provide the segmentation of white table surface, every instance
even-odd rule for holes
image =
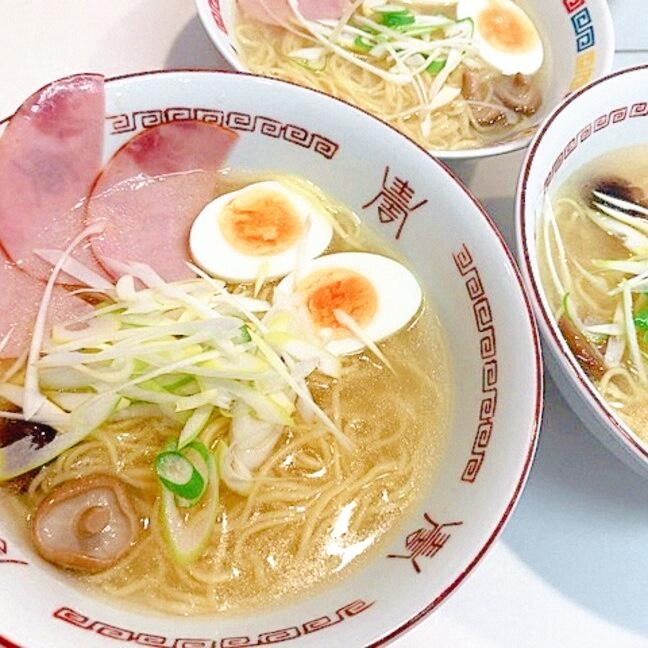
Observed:
[[[590,436],[547,378],[544,420],[537,457],[526,489],[504,533],[471,576],[442,607],[393,645],[399,648],[416,648],[424,646],[492,648],[556,646],[634,648],[648,645],[648,502],[646,482],[628,471]],[[142,70],[178,67],[208,68],[227,67],[203,32],[191,0],[0,0],[0,116],[10,114],[31,92],[52,79],[80,71],[95,71],[110,75]],[[453,165],[493,216],[510,244],[513,240],[513,195],[523,153],[515,153],[488,160]],[[648,24],[645,17],[646,0],[609,0],[617,30],[616,68],[648,61]]]

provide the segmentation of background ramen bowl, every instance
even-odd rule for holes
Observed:
[[[608,72],[611,68],[614,51],[614,34],[612,20],[606,0],[519,0],[519,4],[525,8],[536,24],[544,41],[547,73],[543,83],[543,104],[526,129],[518,131],[486,146],[463,150],[432,150],[432,154],[445,159],[469,159],[506,153],[527,146],[538,125],[566,95]],[[232,37],[234,24],[236,0],[195,0],[201,20],[209,36],[222,55],[233,68],[240,71],[247,71],[238,54]]]
[[[614,150],[642,144],[648,147],[646,88],[648,84],[648,65],[612,73],[573,95],[558,107],[543,125],[532,142],[523,166],[516,201],[516,222],[518,250],[523,274],[535,307],[547,352],[545,356],[548,368],[561,391],[588,429],[625,462],[648,477],[648,448],[615,414],[590,381],[567,346],[558,328],[540,279],[536,241],[537,216],[536,207],[545,190],[551,196],[569,176],[592,160]]]
[[[239,138],[226,163],[236,169],[280,171],[299,174],[319,185],[328,195],[345,203],[409,259],[435,304],[446,332],[453,366],[451,381],[455,396],[449,443],[436,476],[413,511],[364,566],[338,583],[288,603],[236,617],[174,618],[140,612],[91,597],[66,576],[39,559],[7,512],[0,509],[1,634],[19,645],[52,648],[78,645],[115,647],[115,638],[143,645],[209,647],[256,645],[290,640],[290,647],[375,645],[402,632],[442,602],[470,572],[501,531],[522,489],[534,452],[541,405],[541,366],[535,325],[511,257],[484,211],[444,166],[392,128],[345,103],[288,83],[235,73],[182,71],[141,74],[108,80],[105,136],[107,156],[139,130],[165,121],[192,118],[218,122],[238,131]],[[389,215],[384,206],[398,187],[412,197]]]

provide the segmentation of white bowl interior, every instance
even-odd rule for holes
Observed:
[[[644,124],[648,109],[643,90],[648,82],[648,65],[618,72],[596,82],[570,98],[555,111],[545,123],[532,143],[524,164],[518,188],[516,224],[518,247],[523,273],[531,294],[549,354],[548,365],[556,381],[586,424],[599,438],[629,464],[648,475],[648,448],[614,413],[590,382],[567,346],[558,329],[540,279],[536,240],[536,207],[546,191],[550,197],[569,176],[589,162],[611,151],[648,143]]]
[[[541,80],[543,92],[543,105],[528,128],[487,146],[476,149],[458,151],[434,150],[433,154],[444,159],[463,159],[497,155],[522,148],[528,144],[538,125],[566,95],[608,72],[611,68],[614,51],[614,31],[607,0],[569,0],[548,3],[541,0],[519,0],[519,4],[526,10],[538,26],[543,39],[547,61],[547,72]],[[233,36],[234,32],[236,0],[195,0],[202,23],[217,48],[232,67],[240,71],[247,71],[238,54]]]
[[[107,83],[106,154],[110,154],[141,128],[176,119],[195,118],[214,121],[236,130],[240,136],[227,162],[231,167],[299,173],[351,208],[409,258],[437,309],[447,334],[453,365],[454,407],[450,438],[439,474],[412,513],[381,547],[371,562],[339,583],[287,605],[263,610],[250,616],[182,619],[143,614],[90,597],[36,556],[16,524],[0,517],[0,536],[6,543],[9,557],[27,561],[29,565],[0,566],[6,580],[0,594],[4,630],[12,640],[30,645],[113,645],[110,635],[133,641],[151,636],[164,637],[168,643],[144,645],[230,646],[296,639],[299,646],[368,645],[401,631],[441,602],[462,581],[496,537],[508,517],[524,483],[534,451],[541,404],[541,367],[536,331],[521,284],[506,247],[484,212],[443,165],[391,128],[344,103],[294,85],[236,73],[202,72],[168,72],[118,78]],[[427,201],[403,220],[381,224],[376,203],[368,204],[394,178],[408,183],[418,202]],[[389,558],[389,554],[416,557],[407,537],[418,529],[435,536],[434,545],[415,561]]]

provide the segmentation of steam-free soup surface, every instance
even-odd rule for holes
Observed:
[[[255,473],[254,487],[247,498],[220,484],[220,505],[216,527],[203,553],[196,561],[180,565],[165,540],[160,520],[160,484],[152,467],[158,454],[179,432],[178,425],[163,417],[134,419],[109,423],[38,472],[25,493],[11,497],[27,524],[35,509],[57,485],[81,476],[114,475],[125,483],[141,523],[135,546],[109,570],[73,577],[92,591],[137,608],[156,609],[169,614],[194,614],[220,612],[247,612],[305,595],[344,576],[371,558],[385,559],[384,539],[403,529],[412,508],[430,486],[443,455],[449,427],[451,370],[441,325],[427,299],[410,325],[378,345],[393,367],[392,372],[368,350],[344,358],[342,376],[336,380],[315,371],[306,381],[317,403],[345,433],[354,446],[348,451],[322,427],[298,417],[296,426],[284,430],[269,456]],[[358,222],[350,212],[319,194],[345,234],[336,233],[328,251],[368,250],[394,256],[394,251]],[[206,446],[213,449],[228,433],[228,418],[219,418],[200,435]],[[226,173],[214,195],[270,177]],[[251,294],[253,286],[243,284],[231,287],[240,294]],[[263,287],[260,297],[270,296],[272,283]],[[316,191],[307,182],[290,179],[311,191]]]

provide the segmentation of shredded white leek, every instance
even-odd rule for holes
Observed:
[[[68,257],[63,260],[62,271],[86,285],[92,288],[103,290],[108,290],[114,287],[106,278],[91,270],[74,258]],[[54,266],[64,254],[63,250],[51,249],[35,249],[34,252],[37,256]]]
[[[282,359],[262,337],[271,328],[254,314],[271,308],[267,301],[230,294],[223,284],[194,267],[199,278],[169,284],[144,263],[126,263],[110,262],[112,268],[129,272],[104,290],[113,303],[77,320],[75,326],[54,326],[50,337],[45,341],[43,317],[28,356],[28,371],[40,400],[32,415],[34,420],[54,425],[61,433],[42,451],[18,442],[0,450],[0,481],[49,461],[111,418],[126,418],[143,413],[169,416],[183,426],[178,443],[181,448],[201,434],[214,416],[258,423],[258,434],[240,437],[241,424],[234,425],[240,436],[228,447],[229,469],[240,462],[235,454],[245,452],[242,465],[249,467],[266,457],[283,428],[294,426],[295,398],[313,414],[347,448],[352,446],[347,438],[315,403],[304,380],[317,367],[333,376],[339,375],[339,362],[299,322],[299,314],[275,309],[269,317],[275,327],[275,343],[287,351]],[[34,400],[33,387],[0,382],[0,393],[23,410],[22,414],[11,413],[11,418],[27,419],[27,405]],[[74,246],[75,240],[68,250],[57,256],[51,286]],[[41,310],[45,314],[51,289],[43,298]],[[146,287],[137,289],[134,279],[138,279]],[[84,237],[96,231],[96,226],[84,232]],[[260,447],[251,447],[256,438]]]
[[[375,343],[366,335],[364,333],[362,329],[352,317],[342,309],[334,309],[333,314],[338,323],[347,328],[351,333],[374,353],[379,360],[385,364],[392,373],[396,373],[392,365]]]
[[[625,287],[622,293],[623,297],[623,308],[627,340],[633,364],[638,374],[640,381],[644,384],[648,383],[648,378],[637,338],[637,333],[634,322],[632,307],[632,294],[629,288]]]
[[[307,20],[300,11],[296,0],[287,0],[297,22],[305,29],[319,42],[327,48],[342,58],[359,67],[373,73],[382,78],[398,85],[402,85],[411,81],[411,76],[409,73],[405,74],[397,74],[389,72],[377,66],[371,64],[362,59],[357,57],[349,51],[333,42],[323,35],[317,30],[313,28],[313,23]]]
[[[604,360],[607,367],[615,367],[620,364],[625,350],[626,343],[624,321],[624,313],[623,306],[620,302],[616,307],[613,319],[613,324],[620,329],[618,333],[609,338],[605,352]]]
[[[648,222],[646,219],[631,215],[621,210],[609,206],[603,203],[598,202],[594,202],[593,206],[604,214],[630,226],[643,233],[648,235]]]
[[[648,209],[644,206],[611,196],[599,191],[595,190],[592,192],[595,197],[623,210],[630,211],[648,216]]]
[[[0,382],[7,382],[11,380],[23,367],[27,359],[28,350],[24,350],[14,361],[0,377]]]
[[[635,226],[613,217],[594,210],[588,210],[587,214],[592,221],[604,231],[619,238],[624,246],[636,254],[644,254],[648,253],[648,236],[637,230]]]
[[[537,209],[540,213],[539,219],[542,224],[543,243],[545,248],[545,252],[547,264],[552,281],[561,300],[565,294],[571,291],[571,281],[569,272],[567,270],[567,263],[565,250],[560,231],[557,225],[551,201],[547,193],[543,192]],[[551,234],[553,234],[553,240],[558,251],[562,276],[558,271],[552,253],[552,239]]]
[[[95,223],[87,227],[74,238],[54,265],[43,294],[34,326],[27,362],[25,374],[25,395],[23,407],[23,412],[26,420],[32,419],[47,400],[45,395],[39,389],[37,363],[40,355],[40,351],[45,334],[46,318],[55,283],[66,261],[77,246],[88,237],[102,232],[105,227],[105,223]]]
[[[645,285],[648,280],[648,269],[631,278],[621,281],[616,288],[610,290],[608,294],[613,295],[619,294],[626,290],[632,291],[636,291],[638,290],[643,291]]]
[[[315,416],[330,430],[341,444],[347,449],[352,449],[352,443],[317,404],[314,401],[308,391],[304,391],[297,381],[292,377],[285,367],[281,359],[267,343],[258,335],[254,332],[250,330],[250,335],[261,352],[267,359],[270,364],[285,381],[288,385],[303,401],[312,411]]]
[[[187,262],[187,266],[199,276],[206,281],[220,294],[223,299],[243,314],[263,332],[268,331],[262,321],[257,318],[255,314],[250,311],[242,300],[240,300],[237,296],[227,292],[222,285],[211,277],[200,268],[192,263]]]

